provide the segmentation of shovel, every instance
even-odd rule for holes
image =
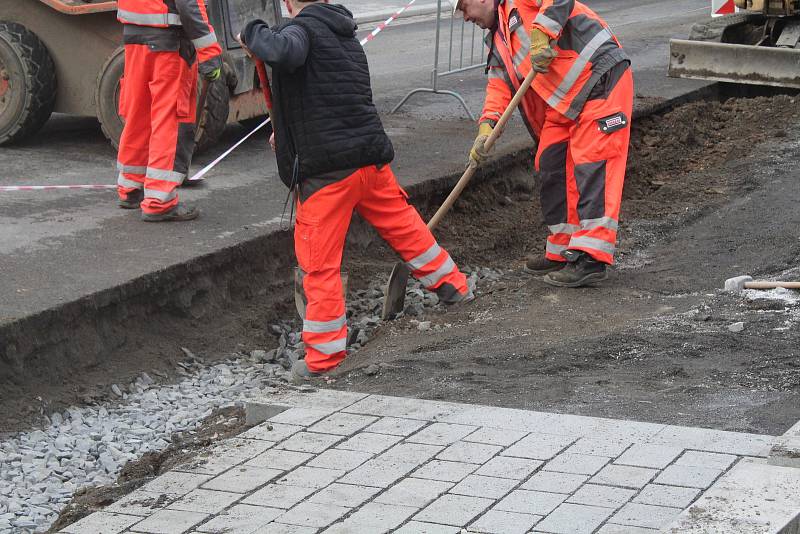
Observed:
[[[383,320],[392,319],[404,310],[407,283],[410,275],[410,270],[405,262],[399,262],[394,266],[384,292],[385,299],[382,315]],[[485,151],[490,151],[502,133],[507,123],[520,103],[536,76],[536,71],[531,70],[517,91],[484,145]],[[478,166],[471,158],[468,167],[445,201],[428,223],[427,227],[432,231],[450,210],[455,202],[473,177]]]

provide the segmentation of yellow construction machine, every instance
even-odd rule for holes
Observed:
[[[123,72],[122,25],[116,21],[116,1],[96,0],[3,0],[0,4],[0,145],[21,141],[35,134],[55,112],[74,115],[97,117],[106,136],[116,147],[124,124],[118,114],[120,79]],[[208,88],[198,147],[207,147],[217,139],[227,123],[265,116],[266,109],[253,64],[235,39],[243,24],[254,18],[260,18],[273,25],[281,20],[280,0],[206,0],[210,19],[223,49],[226,75]]]
[[[737,12],[695,24],[688,40],[671,39],[669,76],[676,77],[793,88],[800,88],[800,0],[727,0],[723,3],[732,11],[735,6]]]

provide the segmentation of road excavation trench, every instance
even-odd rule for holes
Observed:
[[[722,294],[718,289],[726,277],[742,274],[798,277],[800,211],[792,200],[800,197],[800,105],[791,95],[692,102],[639,120],[634,127],[621,223],[619,262],[608,281],[597,287],[574,290],[554,289],[521,271],[524,255],[542,253],[545,234],[537,198],[537,180],[529,162],[483,176],[462,198],[437,232],[441,242],[478,283],[476,302],[448,311],[412,290],[406,315],[389,324],[376,324],[380,287],[396,259],[385,245],[362,227],[356,228],[344,262],[350,276],[350,320],[354,352],[324,386],[367,392],[767,433],[781,433],[800,418],[800,298],[793,292]],[[258,298],[246,300],[225,311],[236,327],[199,336],[191,348],[198,368],[231,358],[233,369],[267,368],[247,383],[248,388],[280,386],[286,367],[300,351],[288,284],[281,295],[270,294],[268,310]],[[179,348],[161,344],[153,351],[132,347],[128,366],[92,369],[94,383],[39,392],[43,403],[30,407],[48,416],[82,400],[84,409],[107,410],[124,419],[128,400],[174,382],[174,363],[184,357]],[[159,470],[142,467],[139,479],[128,470],[124,483],[132,488]],[[418,203],[425,217],[432,214],[445,192]],[[4,414],[0,428],[19,426],[23,419]],[[144,371],[158,379],[155,385],[133,379]],[[208,412],[197,413],[181,428],[193,428]],[[206,382],[195,380],[186,388],[202,388]],[[113,479],[122,465],[105,474]],[[219,390],[219,373],[212,379]]]

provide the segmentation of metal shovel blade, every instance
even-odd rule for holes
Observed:
[[[406,290],[410,271],[405,263],[399,262],[394,267],[391,273],[386,287],[384,305],[382,315],[382,320],[388,320],[393,318],[405,309],[405,302]]]

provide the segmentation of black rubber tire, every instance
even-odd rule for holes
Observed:
[[[259,116],[241,120],[238,122],[249,132],[251,131],[261,124],[266,120],[266,116]],[[272,135],[273,129],[271,121],[257,135],[265,135],[268,137]]]
[[[195,154],[208,149],[218,141],[222,135],[226,126],[229,114],[230,98],[230,91],[225,81],[222,77],[216,81],[210,84],[206,101],[203,118],[201,120],[203,127],[199,133],[199,137],[195,147]]]
[[[694,24],[689,35],[689,40],[697,41],[718,42],[722,42],[723,34],[729,27],[741,24],[756,22],[757,23],[762,22],[764,17],[757,14],[737,13],[714,18],[710,18],[704,21]]]
[[[57,93],[57,83],[54,63],[46,47],[36,35],[20,24],[11,22],[0,22],[0,70],[4,70],[9,84],[8,89],[4,96],[9,101],[0,104],[0,145],[22,141],[40,130],[53,112]]]
[[[124,48],[119,48],[110,56],[103,66],[98,77],[95,96],[97,118],[104,134],[117,150],[124,125],[124,121],[119,115],[120,81],[124,72]]]

